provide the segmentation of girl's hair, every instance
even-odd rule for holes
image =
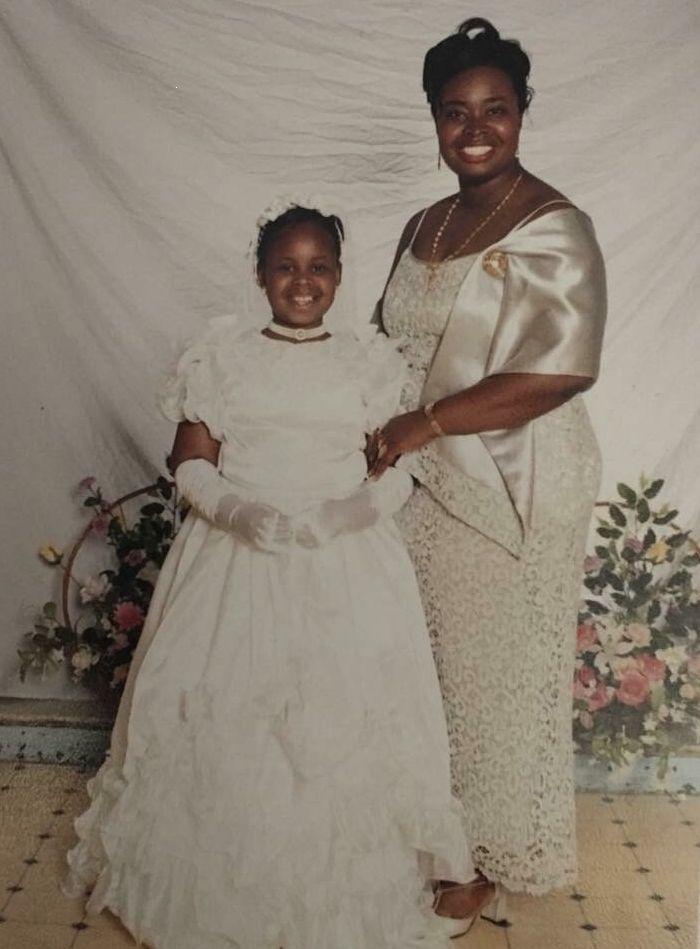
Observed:
[[[325,229],[331,238],[338,263],[342,262],[341,257],[342,242],[345,236],[343,224],[339,217],[332,214],[326,215],[315,209],[293,205],[274,219],[266,221],[259,229],[255,253],[257,270],[264,268],[268,251],[278,234],[285,228],[308,222],[313,222]]]
[[[498,30],[486,19],[474,17],[466,20],[459,26],[457,32],[447,37],[428,50],[424,60],[423,86],[434,117],[437,113],[440,93],[445,84],[456,75],[466,70],[481,66],[490,66],[500,69],[509,76],[517,97],[520,114],[526,112],[534,91],[527,84],[530,71],[530,60],[517,41],[501,39]],[[479,30],[473,37],[470,32]]]

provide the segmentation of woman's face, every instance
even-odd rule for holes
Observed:
[[[306,327],[318,325],[332,304],[340,281],[341,271],[331,235],[319,224],[313,221],[308,221],[283,228],[268,248],[264,265],[258,271],[259,284],[264,288],[276,322],[289,326]]]
[[[522,117],[519,111],[517,98],[509,76],[498,67],[480,66],[457,74],[442,87],[435,121],[441,155],[448,166],[464,181],[481,181],[493,178],[513,167],[518,146]]]

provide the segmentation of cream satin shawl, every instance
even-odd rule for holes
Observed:
[[[473,386],[486,376],[507,373],[566,374],[597,378],[606,310],[606,287],[603,261],[590,219],[580,210],[570,207],[552,211],[519,226],[497,243],[477,255],[459,291],[423,388],[421,405]],[[451,436],[437,439],[419,452],[404,457],[401,462],[455,515],[518,556],[532,517],[535,468],[535,421],[516,429],[494,431],[475,436]]]

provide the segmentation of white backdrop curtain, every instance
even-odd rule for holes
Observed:
[[[178,343],[208,317],[242,307],[249,273],[244,256],[258,211],[279,191],[321,189],[347,208],[355,240],[356,318],[367,321],[383,283],[396,239],[408,215],[454,187],[450,174],[436,169],[437,148],[420,84],[423,52],[470,14],[488,16],[506,36],[517,37],[533,58],[536,95],[521,141],[523,164],[568,194],[593,217],[608,262],[611,304],[602,378],[588,398],[605,457],[604,497],[619,480],[635,480],[640,472],[667,479],[666,495],[679,506],[684,523],[699,525],[698,280],[700,128],[697,88],[700,37],[695,0],[505,0],[472,6],[453,0],[276,0],[0,0],[0,304],[2,308],[3,481],[0,694],[58,694],[69,692],[62,680],[18,685],[15,648],[34,606],[51,596],[53,578],[35,557],[41,542],[67,543],[82,522],[69,491],[81,477],[94,473],[112,497],[148,482],[162,468],[172,431],[153,408],[154,386]]]

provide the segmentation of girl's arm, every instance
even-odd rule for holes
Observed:
[[[221,443],[212,437],[206,425],[202,422],[193,422],[185,421],[178,424],[172,450],[167,460],[169,470],[174,476],[179,465],[186,460],[195,459],[203,459],[217,466]]]
[[[269,505],[243,501],[231,491],[226,481],[220,476],[217,466],[221,443],[212,437],[205,423],[179,422],[172,452],[169,459],[169,468],[174,474],[178,490],[200,514],[217,527],[235,534],[256,549],[275,552],[287,545],[292,538],[288,519]]]

